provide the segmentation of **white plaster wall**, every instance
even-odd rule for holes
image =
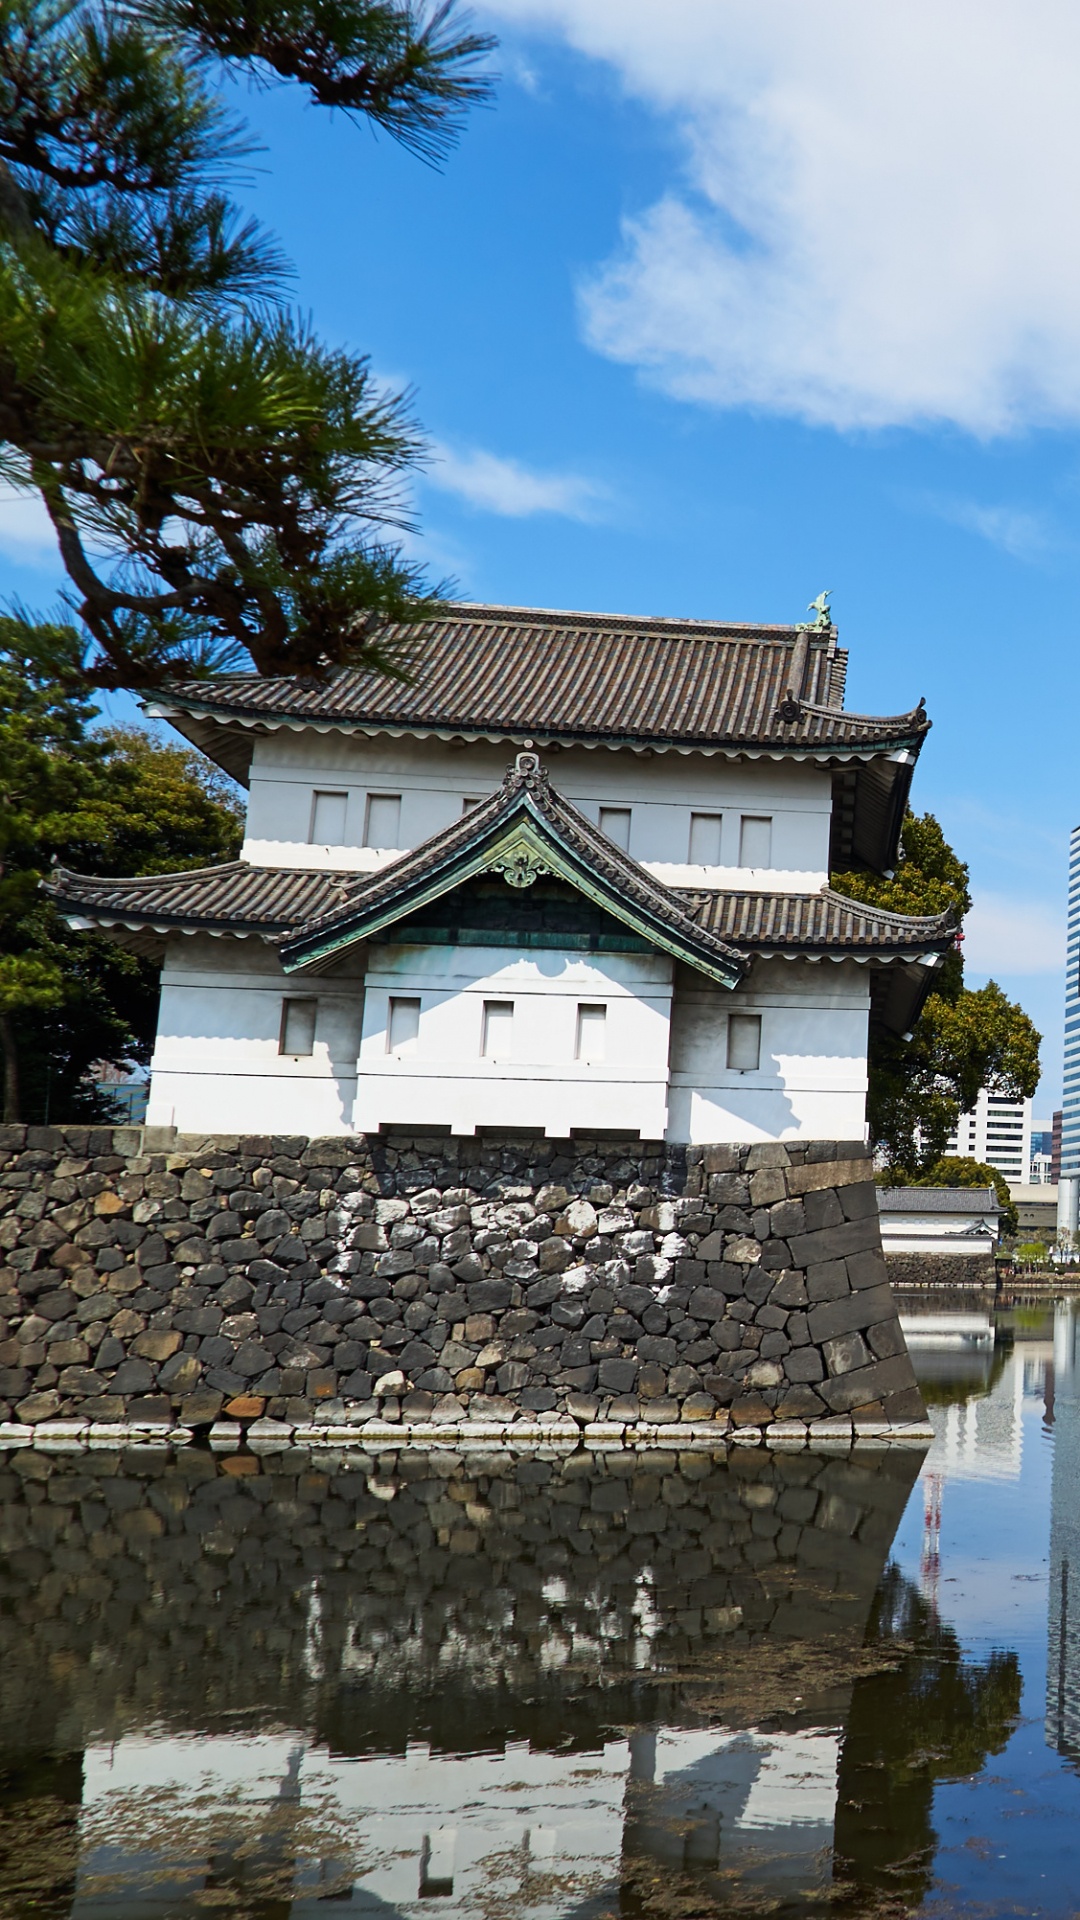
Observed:
[[[759,962],[734,995],[708,983],[660,955],[604,955],[498,948],[371,946],[365,980],[358,959],[329,976],[286,975],[273,951],[257,940],[174,938],[167,953],[148,1120],[190,1131],[327,1133],[376,1130],[384,1124],[437,1124],[467,1135],[479,1127],[542,1127],[551,1137],[595,1129],[636,1131],[642,1138],[692,1142],[863,1137],[869,977],[855,963]],[[309,996],[318,1000],[314,1052],[300,1057],[280,1054],[282,1000]],[[762,1015],[760,1069],[740,1074],[726,1067],[728,1015],[733,1011]],[[387,1052],[388,1001],[395,995],[421,1000],[416,1050],[400,1057]],[[514,1003],[513,1043],[509,1060],[482,1057],[483,1010],[487,999]],[[605,1058],[595,1064],[575,1059],[578,1006],[606,1006]]]
[[[860,1139],[864,1137],[869,1003],[869,971],[851,961],[775,960],[756,962],[746,981],[733,993],[713,987],[690,969],[679,967],[672,1017],[668,1139],[694,1143],[800,1139]],[[727,1024],[730,1013],[760,1014],[762,1022],[759,1070],[739,1072],[727,1067]]]
[[[815,891],[827,881],[832,779],[826,769],[764,759],[736,762],[699,753],[640,754],[597,747],[541,755],[556,787],[596,822],[601,806],[630,807],[630,854],[671,885]],[[478,743],[456,749],[443,741],[361,737],[313,730],[278,732],[256,741],[244,857],[256,864],[372,869],[388,862],[396,850],[362,847],[368,793],[401,793],[401,852],[416,846],[460,817],[464,799],[485,797],[496,789],[513,757],[512,747]],[[344,849],[309,844],[314,791],[340,791],[348,794]],[[741,815],[772,817],[772,864],[766,869],[739,866]],[[688,864],[691,812],[722,814],[720,865]]]
[[[911,1230],[911,1222],[906,1221],[902,1232],[883,1218],[881,1228],[883,1252],[892,1253],[970,1255],[984,1259],[993,1252],[996,1244],[993,1236],[982,1232],[969,1231],[965,1233],[941,1230],[940,1219],[933,1228]]]
[[[643,1138],[663,1139],[666,1122],[668,1040],[673,964],[662,955],[590,955],[549,950],[373,945],[370,952],[354,1121],[357,1132],[424,1120],[469,1135],[479,1127],[540,1126],[557,1138],[594,1128],[637,1130]],[[420,1021],[415,1051],[401,1058],[388,1052],[389,1002],[395,996],[420,998]],[[507,1061],[483,1058],[484,1003],[489,999],[513,1004],[512,1047]],[[595,1065],[575,1059],[578,1008],[582,1004],[606,1006],[604,1061]]]
[[[152,1063],[148,1124],[176,1125],[181,1131],[274,1132],[320,1135],[349,1130],[355,1094],[363,999],[363,975],[353,970],[314,981],[287,977],[275,953],[260,940],[218,939],[203,936],[171,939],[163,968],[158,1030]],[[311,997],[318,1000],[314,1049],[310,1056],[283,1056],[279,1051],[283,997]]]

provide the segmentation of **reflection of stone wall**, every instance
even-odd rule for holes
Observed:
[[[880,1252],[876,1191],[861,1143],[680,1147],[498,1139],[216,1137],[159,1142],[134,1130],[0,1127],[0,1417],[31,1423],[80,1415],[100,1423],[131,1416],[200,1425],[224,1412],[302,1424],[314,1416],[359,1422],[379,1410],[410,1422],[562,1417],[660,1425],[682,1419],[765,1426],[776,1420],[905,1423],[924,1417]]]
[[[197,1449],[164,1450],[53,1456],[31,1448],[7,1457],[0,1472],[0,1753],[67,1751],[156,1722],[177,1733],[296,1725],[341,1753],[400,1753],[416,1739],[448,1751],[485,1750],[511,1736],[539,1747],[596,1746],[611,1727],[670,1717],[762,1726],[773,1716],[809,1713],[831,1689],[845,1695],[876,1585],[920,1460],[904,1448],[828,1456],[734,1448],[728,1457],[658,1451],[544,1456],[428,1448],[374,1456],[355,1450],[218,1458]]]

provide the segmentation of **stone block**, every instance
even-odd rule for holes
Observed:
[[[811,1265],[806,1268],[806,1286],[808,1301],[813,1304],[847,1297],[851,1290],[847,1264],[844,1260],[833,1260]]]
[[[890,1358],[906,1353],[907,1349],[903,1332],[898,1319],[894,1317],[869,1328],[866,1333],[866,1340],[874,1356],[880,1359]]]
[[[778,1142],[759,1142],[751,1145],[747,1151],[745,1163],[749,1172],[767,1168],[788,1168],[792,1163],[793,1156],[788,1147]]]
[[[807,1231],[817,1231],[842,1224],[845,1218],[837,1192],[830,1188],[807,1192],[802,1201]]]
[[[180,1420],[183,1425],[194,1427],[211,1424],[218,1418],[224,1403],[224,1395],[203,1387],[183,1396],[179,1411]]]
[[[880,1230],[876,1215],[872,1218],[843,1222],[838,1225],[797,1236],[789,1236],[792,1264],[802,1268],[864,1252],[880,1252]]]
[[[837,1188],[862,1183],[872,1183],[872,1171],[866,1156],[856,1159],[808,1161],[804,1166],[791,1168],[786,1176],[789,1195],[797,1195],[828,1188]],[[810,1143],[816,1146],[825,1143]]]
[[[871,1353],[861,1334],[855,1331],[823,1342],[822,1353],[830,1376],[840,1376],[870,1364]]]
[[[905,1355],[873,1363],[865,1367],[821,1383],[819,1391],[829,1408],[837,1413],[850,1411],[858,1406],[877,1400],[887,1401],[888,1395],[910,1389],[915,1383],[910,1361]]]
[[[850,1287],[857,1290],[880,1286],[888,1282],[889,1275],[886,1261],[879,1248],[846,1256],[845,1264]],[[989,1279],[992,1285],[994,1276],[991,1262]]]
[[[17,1419],[24,1424],[34,1426],[43,1421],[55,1418],[61,1408],[61,1394],[53,1389],[31,1394],[16,1405],[15,1410]]]
[[[238,1421],[250,1421],[260,1418],[265,1410],[266,1402],[264,1396],[252,1395],[237,1395],[226,1402],[223,1410],[228,1419]]]
[[[888,1282],[876,1288],[871,1288],[811,1307],[808,1314],[808,1324],[811,1340],[819,1342],[847,1333],[861,1330],[896,1315],[896,1305]]]
[[[783,1360],[783,1369],[786,1379],[792,1383],[813,1384],[823,1379],[825,1374],[825,1366],[821,1355],[814,1346],[809,1346],[792,1350]]]
[[[654,1363],[639,1366],[637,1378],[637,1388],[640,1398],[645,1399],[661,1397],[667,1393],[667,1375],[665,1367]]]
[[[638,1370],[637,1362],[633,1360],[617,1359],[612,1358],[600,1361],[598,1372],[598,1384],[601,1390],[618,1394],[632,1393],[636,1385]]]
[[[143,1359],[127,1359],[118,1366],[111,1383],[116,1393],[123,1395],[136,1394],[148,1391],[154,1384],[154,1369]]]

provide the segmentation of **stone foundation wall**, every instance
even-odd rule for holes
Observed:
[[[229,1419],[287,1426],[496,1422],[644,1428],[684,1422],[763,1431],[777,1424],[851,1434],[853,1425],[897,1428],[926,1419],[881,1254],[873,1168],[861,1143],[685,1147],[535,1139],[180,1137],[159,1130],[2,1127],[0,1144],[0,1423],[151,1421],[194,1428]]]
[[[992,1252],[985,1256],[932,1254],[902,1254],[886,1253],[885,1262],[889,1279],[895,1288],[945,1287],[994,1291],[996,1283],[996,1271]]]

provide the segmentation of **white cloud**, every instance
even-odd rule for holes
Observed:
[[[944,495],[925,494],[917,502],[939,518],[976,535],[1021,561],[1035,562],[1046,558],[1062,543],[1043,515],[1019,508],[989,505]]]
[[[506,517],[521,518],[542,514],[553,514],[580,520],[596,519],[605,491],[590,480],[574,475],[537,473],[518,462],[477,449],[457,451],[439,442],[433,447],[433,461],[425,476],[429,484],[461,498],[476,509]]]
[[[29,567],[39,567],[49,562],[59,565],[55,532],[38,495],[19,492],[0,481],[0,551],[20,564]]]
[[[1065,960],[1065,927],[1063,917],[1047,904],[979,891],[964,924],[964,957],[967,970],[996,977],[1009,974],[1060,974]]]
[[[621,247],[581,292],[584,325],[591,344],[679,397],[724,406],[751,406],[842,428],[951,422],[984,436],[1036,423],[1080,421],[1080,252],[1072,237],[1080,191],[1080,12],[1070,0],[916,0],[894,8],[855,0],[622,0],[487,0],[496,21],[558,33],[583,53],[612,66],[628,92],[675,121],[684,138],[685,172],[653,205],[624,223]]]

